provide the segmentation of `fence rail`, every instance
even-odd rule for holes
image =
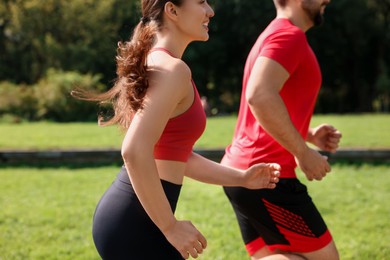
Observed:
[[[107,149],[109,150],[92,150],[84,149],[82,150],[60,150],[38,151],[26,151],[14,150],[0,151],[0,165],[6,166],[9,165],[34,164],[43,164],[47,163],[54,164],[106,164],[121,163],[122,161],[121,155],[119,150]],[[390,163],[390,149],[373,150],[369,149],[357,149],[347,150],[342,149],[333,154],[323,153],[323,154],[328,156],[331,162],[336,162],[338,161],[356,163]],[[224,153],[224,149],[196,149],[195,152],[217,162],[220,161]]]

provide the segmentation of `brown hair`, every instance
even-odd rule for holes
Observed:
[[[137,24],[129,41],[118,43],[116,61],[117,67],[116,71],[117,77],[114,82],[114,86],[105,93],[97,94],[88,93],[82,89],[72,90],[71,95],[76,98],[91,101],[97,101],[100,105],[111,104],[115,113],[111,118],[104,120],[99,116],[99,124],[106,125],[118,124],[124,130],[128,128],[134,113],[143,107],[143,99],[149,86],[148,82],[146,60],[149,52],[154,44],[156,31],[161,28],[163,21],[163,15],[165,4],[171,2],[179,7],[184,0],[141,0],[142,10],[142,17],[139,23]]]

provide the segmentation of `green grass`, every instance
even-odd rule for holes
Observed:
[[[95,123],[63,123],[41,122],[35,122],[31,123],[11,124],[0,124],[0,128],[3,136],[8,138],[0,138],[0,149],[36,149],[40,150],[51,149],[93,148],[116,148],[120,147],[121,141],[123,136],[116,126],[105,127],[100,127]]]
[[[0,172],[0,260],[17,259],[99,259],[94,247],[91,235],[92,214],[99,198],[115,177],[119,167],[113,166],[82,168],[57,167],[57,168],[8,167],[2,166]],[[324,217],[335,239],[342,259],[386,259],[390,253],[390,223],[388,219],[390,211],[390,165],[351,165],[335,164],[332,173],[321,182],[309,182],[301,178],[308,186],[313,198]],[[186,179],[178,206],[177,217],[181,219],[190,219],[201,231],[207,237],[209,245],[206,251],[199,259],[204,260],[235,260],[248,259],[242,243],[238,227],[232,210],[220,187],[203,184]],[[94,123],[71,123],[63,124],[44,122],[34,123],[12,124],[0,123],[0,149],[30,149],[119,148],[123,136],[116,127],[99,127]],[[313,118],[312,126],[325,122],[331,123],[343,132],[341,148],[365,148],[369,149],[390,147],[390,115],[378,114],[363,114],[361,115],[317,115]],[[209,118],[205,133],[195,145],[199,148],[223,148],[230,143],[233,134],[236,116]]]
[[[356,115],[328,115],[314,116],[312,120],[311,126],[315,126],[325,122],[329,123],[333,125],[342,132],[343,136],[340,143],[341,147],[350,148],[390,148],[390,114],[360,114]]]
[[[106,172],[112,172],[112,169],[83,169],[75,171],[71,169],[7,168],[0,170],[1,179],[0,214],[0,259],[97,259],[94,251],[90,233],[91,220],[95,204],[101,192],[107,185],[112,177]]]
[[[0,140],[0,149],[36,149],[40,150],[51,149],[94,148],[114,148],[119,149],[123,136],[115,126],[111,127],[98,127],[96,123],[61,123],[39,122],[37,123],[30,123],[14,124],[0,123],[0,131],[3,137]],[[324,122],[331,123],[343,133],[343,137],[341,143],[341,148],[390,148],[390,114],[362,114],[358,115],[315,115],[312,121],[312,127]],[[230,143],[233,135],[236,119],[235,115],[225,117],[214,117],[208,118],[207,125],[205,132],[196,144],[196,148],[224,148]]]
[[[111,183],[119,169],[118,165],[93,168],[42,168],[20,167],[0,168],[0,259],[99,259],[94,247],[91,234],[92,215],[97,202],[104,191]],[[342,259],[377,259],[387,259],[390,254],[390,224],[388,220],[390,212],[390,168],[385,165],[348,165],[338,164],[333,166],[332,174],[320,182],[308,182],[302,177],[302,181],[308,185],[309,191],[326,221],[335,239]],[[208,260],[235,260],[248,259],[242,243],[237,224],[232,210],[220,187],[198,183],[186,178],[180,198],[176,215],[180,219],[190,219],[208,239],[208,248],[199,259]]]

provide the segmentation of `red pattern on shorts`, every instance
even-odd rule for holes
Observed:
[[[332,241],[332,236],[328,230],[320,236],[316,237],[302,218],[302,217],[281,207],[271,203],[264,199],[262,200],[274,221],[280,233],[285,237],[289,244],[277,244],[267,245],[265,241],[260,237],[245,245],[249,255],[252,255],[265,246],[271,251],[278,249],[288,252],[310,252],[318,250],[324,247]]]

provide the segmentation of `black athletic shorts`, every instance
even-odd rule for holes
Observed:
[[[96,209],[93,220],[93,237],[96,248],[102,258],[108,260],[116,259],[137,260],[146,260],[163,259],[182,260],[181,254],[167,241],[165,237],[149,217],[143,208],[134,191],[125,168],[123,166],[116,179],[105,193],[99,202]],[[176,206],[181,188],[182,186],[161,180],[166,195],[174,213]]]
[[[267,189],[251,190],[239,187],[224,187],[225,192],[232,205],[236,215],[244,242],[250,256],[265,246],[271,251],[278,249],[289,252],[310,252],[318,250],[322,248],[331,242],[332,238],[320,214],[308,194],[306,186],[301,183],[298,179],[290,178],[285,178],[280,180],[275,189]]]

